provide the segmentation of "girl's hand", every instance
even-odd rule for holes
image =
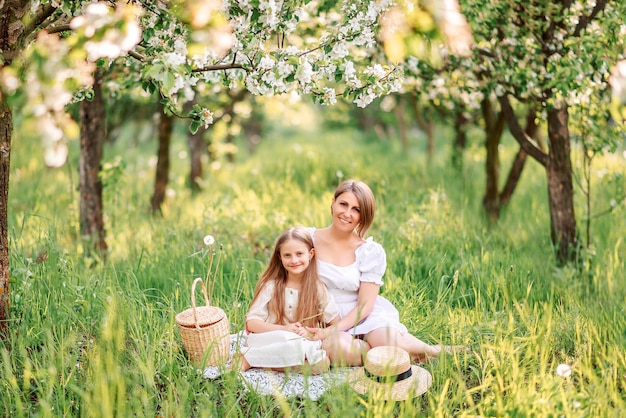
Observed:
[[[300,335],[301,330],[303,329],[302,325],[298,322],[294,323],[288,324],[285,326],[285,330],[291,332],[295,333],[299,335]]]

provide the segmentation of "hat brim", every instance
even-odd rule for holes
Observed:
[[[411,365],[412,375],[408,378],[404,380],[392,383],[381,383],[373,380],[366,376],[363,367],[353,370],[348,376],[347,381],[355,391],[361,394],[370,394],[379,391],[383,398],[390,400],[400,401],[419,396],[425,393],[432,384],[432,375],[427,370],[415,365]]]

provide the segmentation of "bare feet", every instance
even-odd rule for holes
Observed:
[[[432,350],[428,353],[424,353],[413,358],[416,363],[424,363],[439,356],[443,352],[452,355],[456,353],[460,353],[469,352],[469,347],[462,345],[445,345],[437,344],[432,346]]]
[[[469,348],[467,346],[461,345],[437,345],[434,347],[440,347],[440,353],[442,350],[448,354],[462,353],[469,352]]]
[[[247,360],[245,358],[242,353],[235,353],[231,361],[229,368],[231,370],[241,371],[242,372],[247,370],[251,368],[251,366]]]
[[[324,357],[323,359],[316,363],[310,366],[311,374],[316,375],[323,373],[329,370],[330,366],[330,361],[328,357]]]

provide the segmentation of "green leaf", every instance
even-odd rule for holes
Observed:
[[[337,69],[335,71],[334,76],[335,82],[339,82],[342,80],[343,76],[343,71],[340,70],[338,66]]]
[[[150,78],[155,78],[160,74],[163,72],[164,68],[162,64],[154,64],[152,65],[147,65],[145,68],[144,73],[145,77]]]
[[[166,72],[163,78],[162,84],[164,89],[166,93],[170,91],[173,87],[175,82],[175,77],[173,76],[175,75],[170,72]]]
[[[145,91],[152,95],[156,91],[156,87],[154,83],[148,80],[147,80],[142,83],[142,87],[144,90]]]

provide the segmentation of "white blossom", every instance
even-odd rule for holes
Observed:
[[[46,147],[44,155],[44,162],[48,167],[55,168],[61,167],[66,162],[68,154],[68,148],[66,143],[59,141],[52,146]]]
[[[296,72],[296,79],[300,81],[303,84],[308,84],[312,82],[313,69],[312,65],[304,58],[301,62],[300,66]]]
[[[264,70],[273,68],[275,66],[275,62],[271,57],[265,56],[260,60],[259,65],[258,64],[259,69],[264,69]]]
[[[163,62],[169,66],[173,67],[185,64],[186,62],[186,56],[177,52],[169,52],[163,54]]]
[[[334,59],[341,59],[345,57],[349,54],[348,45],[344,42],[339,42],[334,45],[334,46],[329,55],[329,58]]]
[[[357,106],[363,108],[370,104],[375,98],[375,96],[369,87],[366,92],[363,92],[357,96],[354,102]]]
[[[364,72],[365,74],[372,75],[377,78],[383,78],[386,74],[386,72],[384,68],[380,64],[376,64],[373,66],[368,66]]]
[[[324,97],[326,104],[331,105],[335,105],[337,101],[336,98],[336,93],[334,89],[330,88],[325,88],[324,91]]]

